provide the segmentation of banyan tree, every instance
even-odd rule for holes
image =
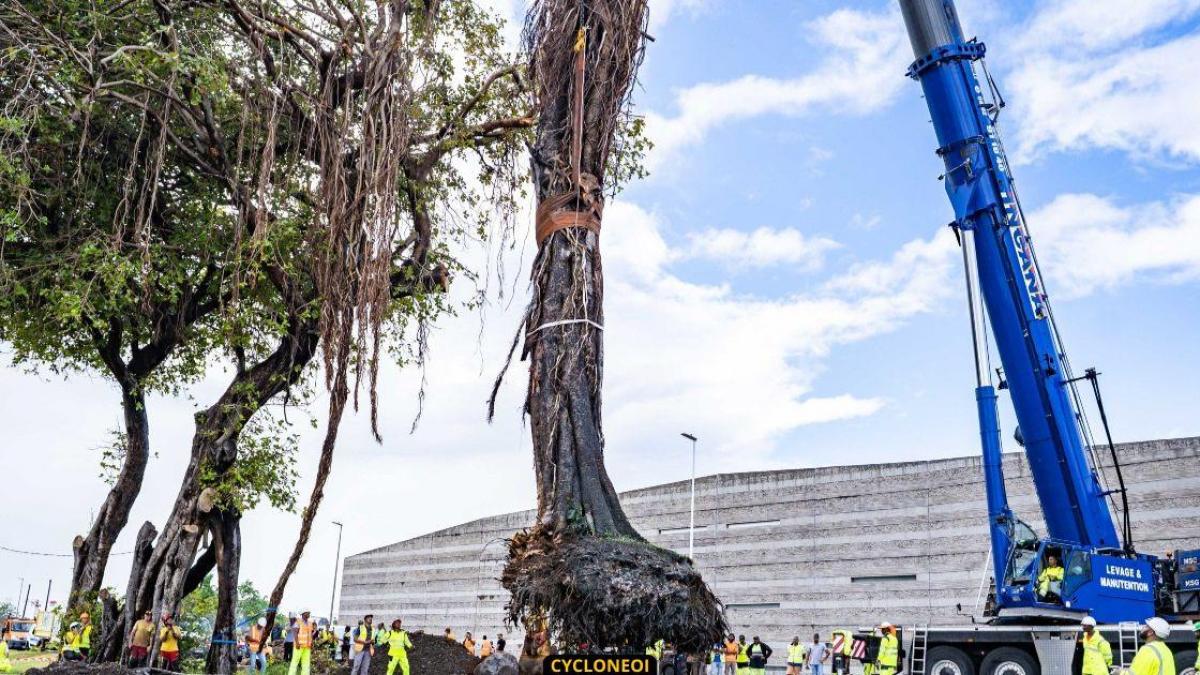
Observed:
[[[531,424],[539,517],[533,529],[513,537],[501,582],[511,593],[509,620],[549,631],[555,640],[565,645],[640,646],[661,638],[691,649],[713,644],[725,629],[720,604],[687,558],[646,542],[629,523],[605,468],[601,412],[603,353],[603,278],[599,244],[607,181],[613,181],[615,146],[629,117],[629,94],[644,52],[647,0],[537,0],[529,12],[524,38],[539,117],[531,153],[537,201],[535,232],[538,248],[531,272],[532,298],[524,320],[523,357],[530,361],[526,412]]]

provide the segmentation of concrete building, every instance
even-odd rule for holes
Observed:
[[[795,635],[827,634],[830,628],[865,626],[886,618],[892,622],[942,624],[970,621],[957,612],[980,615],[990,580],[985,498],[979,457],[715,475],[697,479],[695,561],[724,604],[733,630],[760,637],[780,649]],[[338,618],[351,624],[368,611],[381,618],[403,617],[407,628],[438,632],[448,626],[490,636],[508,631],[501,625],[506,594],[497,581],[506,553],[504,538],[534,522],[533,510],[484,518],[346,558]],[[1137,547],[1150,553],[1200,546],[1200,441],[1199,437],[1125,444],[1117,447],[1129,491]],[[683,481],[622,493],[622,502],[636,528],[651,542],[687,553],[690,483]],[[1037,529],[1042,519],[1023,454],[1005,455],[1008,491],[1014,511]],[[1111,485],[1117,485],[1106,452],[1099,458]]]

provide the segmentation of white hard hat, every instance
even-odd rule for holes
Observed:
[[[1097,624],[1096,620],[1091,616],[1087,616],[1082,619],[1081,625],[1095,627]]]
[[[884,629],[888,628],[892,628],[892,624],[889,622],[885,621],[880,624],[880,628],[884,628]]]
[[[266,621],[265,617],[260,617],[257,622],[258,627],[259,626],[264,626],[266,625]]]
[[[1145,625],[1157,635],[1161,639],[1165,639],[1170,635],[1171,629],[1169,624],[1163,619],[1159,617],[1153,617],[1146,620]]]

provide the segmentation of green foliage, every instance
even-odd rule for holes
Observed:
[[[237,615],[241,621],[252,622],[265,615],[268,604],[267,598],[260,593],[251,581],[246,580],[239,583],[238,590]]]
[[[271,415],[259,415],[251,418],[240,434],[238,461],[228,470],[220,472],[210,465],[202,465],[200,472],[200,482],[202,486],[214,488],[216,495],[215,503],[221,508],[243,512],[254,509],[264,497],[272,507],[291,512],[295,511],[295,485],[298,474],[296,463],[300,435],[292,430],[290,424],[282,417]]]
[[[109,431],[109,443],[100,447],[101,456],[100,463],[100,477],[110,487],[114,485],[124,463],[127,450],[127,436],[123,430],[115,429]]]
[[[216,616],[218,601],[212,575],[208,574],[192,593],[184,598],[175,617],[175,622],[181,630],[180,647],[180,654],[186,658],[207,648],[211,639]]]

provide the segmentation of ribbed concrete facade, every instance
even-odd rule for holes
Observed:
[[[967,613],[981,606],[988,578],[986,508],[979,457],[942,460],[718,475],[697,479],[696,562],[727,608],[734,630],[761,637],[772,646],[783,647],[792,637],[841,626],[864,626],[880,620],[942,624],[962,622],[954,607],[959,602]],[[351,623],[367,611],[386,618],[403,617],[408,628],[439,632],[447,626],[489,635],[504,631],[501,621],[506,594],[496,581],[506,552],[503,539],[533,523],[534,512],[528,511],[485,518],[346,558],[338,617]],[[1130,495],[1137,547],[1151,553],[1200,546],[1200,437],[1128,444],[1117,447]],[[624,493],[621,501],[638,530],[652,542],[685,553],[688,545],[689,483],[679,482]],[[1012,453],[1004,458],[1010,502],[1020,517],[1040,529],[1041,517],[1024,456]],[[1106,457],[1100,457],[1106,474],[1116,484]]]

